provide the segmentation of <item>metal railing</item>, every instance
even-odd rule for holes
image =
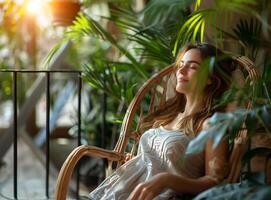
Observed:
[[[1,69],[0,73],[12,73],[12,91],[13,113],[13,130],[12,128],[13,136],[13,156],[14,160],[13,161],[14,165],[13,172],[14,176],[13,177],[13,198],[18,200],[18,178],[17,180],[18,174],[18,93],[18,74],[28,73],[35,74],[45,74],[45,84],[46,106],[46,123],[45,127],[46,131],[46,138],[45,149],[46,159],[45,169],[46,167],[45,176],[45,195],[47,199],[52,198],[49,193],[49,178],[50,156],[49,150],[50,148],[50,144],[49,140],[50,134],[50,109],[51,93],[50,89],[51,83],[51,74],[60,73],[70,74],[77,75],[77,97],[78,101],[77,110],[77,119],[78,133],[77,146],[81,145],[81,105],[82,85],[82,81],[81,76],[82,72],[78,70],[11,70],[9,69],[5,70]],[[77,187],[76,198],[79,199],[79,180],[80,182],[79,172],[80,166],[77,169]]]

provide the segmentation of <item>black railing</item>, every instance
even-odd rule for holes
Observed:
[[[17,191],[17,175],[18,177],[17,168],[17,148],[17,113],[17,72],[13,72],[13,80],[12,84],[13,88],[13,133],[14,151],[14,169],[13,167],[14,173],[14,183],[13,181],[14,189],[14,198],[16,199],[18,198]]]
[[[13,106],[13,147],[14,165],[13,172],[14,176],[13,183],[13,198],[18,200],[18,179],[17,181],[18,173],[18,115],[18,107],[17,109],[18,101],[18,96],[17,92],[18,92],[17,86],[18,74],[27,73],[41,74],[45,74],[45,84],[46,106],[46,143],[45,145],[46,161],[45,163],[46,167],[45,178],[46,176],[45,185],[45,194],[46,198],[53,198],[49,193],[49,178],[50,156],[49,150],[50,148],[50,144],[49,140],[50,134],[50,109],[51,93],[50,89],[51,83],[51,73],[61,73],[77,75],[78,79],[76,80],[78,89],[77,93],[78,97],[77,114],[78,138],[77,142],[78,146],[81,145],[81,100],[82,86],[81,71],[75,70],[16,70],[3,70],[3,68],[0,72],[3,73],[12,73],[12,92],[13,98],[12,96]],[[79,172],[80,166],[78,166],[77,171],[77,179],[76,194],[76,198],[79,199],[79,180],[80,182]]]
[[[50,97],[50,73],[48,72],[46,72],[46,185],[46,197],[49,198],[49,170],[50,152],[49,154],[50,144],[49,140],[50,132]],[[79,123],[78,124],[80,127]]]

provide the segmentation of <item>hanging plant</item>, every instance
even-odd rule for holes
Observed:
[[[75,19],[77,15],[80,10],[80,4],[78,1],[64,0],[54,0],[50,2],[50,7],[54,25],[59,26],[68,26],[72,25],[72,24]]]

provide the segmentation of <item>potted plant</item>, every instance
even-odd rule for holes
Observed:
[[[64,0],[54,0],[49,3],[53,19],[53,23],[58,26],[70,26],[75,19],[77,15],[80,10],[80,4],[78,1]]]
[[[116,97],[117,101],[111,104],[116,105],[123,100],[127,102],[133,91],[134,84],[144,82],[147,73],[151,73],[158,67],[163,67],[173,62],[179,48],[183,44],[190,41],[208,39],[205,34],[205,25],[213,28],[211,39],[213,43],[217,42],[222,46],[229,43],[229,38],[236,44],[240,44],[241,49],[235,49],[235,52],[249,57],[253,60],[258,57],[259,49],[266,51],[266,58],[259,65],[264,67],[262,77],[266,78],[258,82],[258,89],[264,91],[264,85],[268,85],[271,68],[267,45],[271,42],[266,35],[270,35],[270,26],[263,22],[263,17],[258,13],[269,13],[266,6],[261,7],[261,3],[258,3],[258,11],[254,11],[249,4],[250,1],[231,1],[225,0],[215,1],[216,4],[206,9],[198,9],[201,1],[197,1],[195,9],[190,16],[186,8],[183,12],[175,12],[182,6],[185,8],[190,5],[192,1],[184,6],[181,0],[174,3],[167,1],[150,1],[141,12],[133,13],[132,11],[121,8],[111,11],[109,20],[113,20],[121,29],[123,36],[116,39],[99,22],[93,19],[86,13],[77,18],[77,22],[66,35],[66,39],[75,40],[79,36],[102,39],[97,41],[102,42],[107,41],[106,45],[112,45],[101,54],[97,54],[98,50],[93,52],[97,53],[87,61],[81,61],[84,68],[84,78],[93,87],[104,91],[112,97]],[[270,120],[270,98],[271,90],[267,87],[267,93],[258,96],[259,98],[254,103],[246,122],[252,135],[256,131],[256,124],[261,124],[260,119],[267,116]],[[230,11],[225,15],[228,16],[233,12],[240,15],[244,13],[258,19],[258,23],[247,21],[243,21],[236,18],[234,20],[237,25],[235,26],[220,15],[226,10]],[[118,50],[119,60],[104,56],[114,48]],[[252,90],[245,90],[243,98],[249,99],[250,95]],[[239,111],[231,115],[237,115],[241,118],[249,114]],[[213,120],[217,123],[223,118],[216,118]],[[226,27],[225,22],[231,31],[221,29]],[[126,106],[121,106],[119,110],[124,111]],[[259,23],[263,25],[263,29],[258,28]],[[231,125],[236,128],[236,124],[229,124],[229,130]],[[225,21],[219,21],[213,19],[225,19]],[[227,121],[227,112],[223,119]],[[268,148],[259,150],[268,152]],[[252,153],[247,154],[247,158],[251,157]],[[176,13],[182,13],[182,17],[177,15]],[[265,36],[258,33],[262,31]],[[129,85],[126,77],[129,77]],[[102,63],[102,65],[97,65],[97,63]],[[252,121],[255,126],[251,126]]]

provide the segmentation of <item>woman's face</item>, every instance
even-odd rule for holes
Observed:
[[[196,83],[196,73],[198,70],[202,61],[200,50],[196,49],[191,49],[186,52],[180,62],[181,63],[177,63],[177,67],[176,76],[177,80],[176,89],[177,92],[187,95],[191,94],[195,91]]]

